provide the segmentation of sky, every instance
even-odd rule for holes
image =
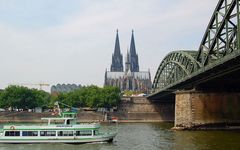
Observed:
[[[150,69],[153,81],[157,69],[164,57],[170,52],[176,50],[197,50],[213,12],[217,4],[218,0],[173,0],[169,1],[165,0],[33,0],[0,0],[0,89],[3,89],[12,84],[17,85],[27,85],[43,83],[54,85],[58,83],[63,84],[72,84],[93,85],[103,86],[105,69],[110,69],[111,61],[111,57],[114,50],[115,38],[117,28],[119,31],[120,47],[124,58],[130,45],[131,33],[134,30],[136,49],[139,56],[139,63],[141,72]],[[50,87],[45,87],[47,91]]]

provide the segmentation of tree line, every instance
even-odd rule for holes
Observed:
[[[61,102],[73,107],[87,107],[96,108],[103,107],[108,108],[116,106],[120,103],[120,94],[121,92],[119,88],[115,87],[103,87],[103,88],[92,85],[93,86],[88,86],[66,93],[60,93],[57,95],[52,95],[49,93],[42,90],[32,89],[26,88],[28,87],[16,86],[10,86],[5,89],[0,91],[0,108],[7,108],[11,107],[12,108],[31,109],[37,107],[46,107],[50,108],[54,106],[52,105],[57,101]]]

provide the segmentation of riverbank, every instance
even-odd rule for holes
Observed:
[[[84,111],[78,112],[77,120],[81,122],[106,122],[113,117],[118,118],[119,123],[120,122],[133,122],[131,123],[138,122],[173,122],[174,120],[174,104],[163,103],[153,102],[149,101],[146,97],[122,97],[121,104],[118,106],[118,110],[116,111],[111,110],[109,113],[94,111]],[[35,122],[41,123],[42,122],[41,118],[48,117],[53,117],[50,112],[37,113],[31,112],[11,112],[7,111],[5,112],[0,112],[0,122]]]
[[[240,126],[227,126],[225,127],[208,127],[194,128],[190,128],[174,127],[170,129],[173,131],[236,131],[236,130],[240,131]]]
[[[171,128],[171,130],[176,131],[185,131],[183,130],[192,131],[215,131],[222,130],[220,131],[229,130],[227,131],[236,130],[240,130],[240,124],[238,123],[214,123],[210,124],[205,124],[196,126],[188,127],[175,127]]]
[[[58,116],[54,116],[49,112],[40,113],[28,112],[0,112],[0,123],[4,124],[25,123],[46,123],[46,121],[42,120],[41,119],[41,118],[48,117],[56,117]],[[173,120],[164,120],[158,117],[154,116],[156,113],[146,113],[145,115],[141,113],[127,113],[125,114],[121,112],[115,112],[109,114],[112,115],[119,117],[118,119],[118,123],[164,123],[168,122],[173,124]],[[171,130],[176,131],[183,131],[187,130],[196,131],[212,131],[219,130],[223,131],[232,130],[240,130],[240,125],[238,124],[230,124],[222,123],[220,124],[211,124],[193,127],[190,128],[176,127],[171,128]],[[108,120],[104,120],[104,115],[100,112],[84,111],[77,114],[77,121],[80,122],[97,122],[106,123],[110,122]],[[148,117],[152,115],[154,115],[152,117]],[[153,118],[158,118],[156,119],[151,119]]]
[[[42,120],[41,119],[41,118],[50,117],[56,117],[58,116],[54,116],[49,112],[40,113],[28,112],[0,112],[0,123],[23,123],[21,122],[28,123],[43,123],[46,121]],[[115,112],[113,113],[109,113],[109,117],[114,116],[118,118],[118,122],[123,123],[143,123],[147,122],[151,123],[158,122],[172,122],[172,120],[162,120],[161,118],[155,117],[154,116],[158,115],[155,113],[142,114],[136,113],[138,114],[130,113],[132,114],[126,113],[128,114]],[[108,122],[108,120],[106,120],[104,114],[100,112],[82,111],[84,112],[82,112],[78,113],[77,118],[78,122]],[[151,116],[152,114],[152,117],[148,117]]]

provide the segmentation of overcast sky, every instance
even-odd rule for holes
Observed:
[[[0,0],[0,70],[0,88],[4,88],[11,84],[25,84],[48,83],[52,85],[59,83],[72,83],[86,85],[94,84],[102,86],[104,82],[104,73],[106,68],[110,68],[116,33],[117,28],[119,31],[121,51],[124,57],[130,44],[131,30],[134,29],[136,47],[139,59],[140,70],[145,71],[150,69],[153,78],[158,67],[165,55],[174,50],[180,50],[185,49],[194,50],[198,48],[211,16],[219,0],[125,0]]]

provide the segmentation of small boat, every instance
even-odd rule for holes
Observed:
[[[62,143],[77,144],[95,142],[112,142],[117,133],[116,131],[110,131],[101,133],[99,130],[100,128],[100,123],[84,123],[76,124],[76,118],[77,112],[63,112],[61,117],[47,118],[42,118],[42,120],[47,120],[47,125],[4,125],[2,129],[0,129],[0,143],[26,144],[43,143]]]
[[[111,120],[112,123],[117,123],[118,122],[118,118],[116,117],[112,117]]]

